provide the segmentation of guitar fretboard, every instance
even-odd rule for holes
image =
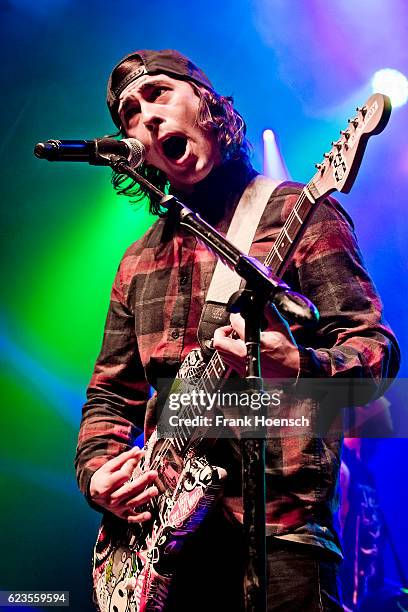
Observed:
[[[270,268],[276,275],[281,276],[284,272],[302,236],[316,204],[313,194],[315,190],[313,179],[304,187],[287,219],[279,233],[271,249],[265,259],[264,264]],[[231,370],[230,366],[226,365],[216,350],[207,365],[201,377],[194,384],[197,391],[204,390],[205,393],[214,393],[220,388],[220,382],[227,377]],[[186,449],[196,428],[183,425],[176,428],[172,442],[182,454]],[[192,419],[196,417],[204,417],[206,411],[204,407],[191,405],[180,411],[179,415],[180,419]],[[195,441],[200,436],[194,436]]]
[[[272,270],[272,272],[278,276],[282,276],[289,262],[291,257],[299,242],[305,230],[316,201],[312,194],[315,190],[313,182],[311,180],[303,189],[300,195],[276,239],[272,248],[265,259],[264,264]]]

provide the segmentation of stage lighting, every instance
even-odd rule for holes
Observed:
[[[378,71],[374,74],[371,82],[373,90],[373,92],[378,92],[383,93],[389,96],[393,107],[399,107],[404,105],[408,100],[408,80],[406,76],[399,71],[391,68],[386,68]]]
[[[265,129],[263,133],[263,138],[265,142],[272,142],[276,139],[275,138],[274,132],[270,129]]]
[[[280,150],[278,139],[273,130],[269,129],[265,129],[263,132],[263,145],[264,153],[263,174],[275,179],[289,180],[289,174],[282,154]]]

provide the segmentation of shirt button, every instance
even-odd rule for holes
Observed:
[[[180,281],[180,285],[184,285],[186,284],[188,279],[187,276],[183,275],[185,276],[181,276]]]
[[[178,338],[180,334],[179,335],[179,331],[175,330],[171,333],[171,337],[172,335],[173,339],[177,339]]]

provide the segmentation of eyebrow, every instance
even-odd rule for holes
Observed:
[[[152,87],[159,85],[168,85],[167,81],[166,81],[159,77],[158,77],[153,80],[145,82],[140,85],[138,92],[142,94]],[[119,112],[125,112],[132,103],[132,101],[135,97],[132,93],[126,99],[120,106]]]
[[[151,81],[145,82],[140,86],[139,91],[142,93],[147,89],[151,87],[156,85],[161,84],[167,85],[169,83],[160,77],[157,77],[157,78]]]

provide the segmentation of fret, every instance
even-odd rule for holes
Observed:
[[[292,236],[291,243],[293,243],[296,239],[296,235],[299,230],[302,226],[302,225],[294,216],[290,216],[288,219],[287,223],[289,232],[290,230],[290,236]],[[286,234],[286,229],[285,232]]]
[[[217,386],[217,382],[219,379],[219,377],[217,376],[212,377],[214,378],[209,379],[209,383],[211,387],[211,392],[213,392],[216,390]],[[217,373],[213,370],[215,374]],[[215,378],[216,380],[213,379]]]
[[[210,366],[212,371],[214,374],[216,378],[218,378],[217,369],[216,371],[215,363],[211,360],[208,365]],[[213,386],[213,390],[215,387],[212,382],[210,377],[211,385]]]
[[[211,378],[209,378],[209,372],[207,375],[208,377],[206,381],[202,380],[201,386],[206,393],[212,392],[214,388],[211,381]],[[209,365],[211,364],[208,364],[206,370],[209,369]]]
[[[216,359],[214,359],[216,370],[217,368],[217,373],[218,377],[220,377],[225,373],[226,369],[225,365],[220,356],[218,353],[215,353],[214,357],[212,358],[216,357]]]
[[[182,439],[184,435],[184,437],[188,437],[185,434],[185,424],[183,423],[179,423],[178,428],[177,426],[177,431],[180,432],[178,437],[181,439]],[[187,430],[187,434],[189,435],[189,433]]]
[[[274,247],[273,247],[276,254],[281,262],[283,261],[283,259],[276,247],[274,244]]]
[[[176,446],[178,451],[181,452],[182,450],[182,446],[180,442],[178,437],[173,437],[172,440],[173,444]]]
[[[179,437],[184,437],[184,441],[191,437],[191,431],[187,425],[183,424],[181,424],[180,427],[182,430],[182,435]]]
[[[217,364],[217,360],[212,358],[209,363],[210,366],[211,364],[211,367],[217,379],[219,378],[219,364]]]
[[[180,433],[177,429],[177,433],[176,437],[178,441],[178,444],[181,448],[181,452],[183,452],[186,445],[186,436],[182,433]]]
[[[186,432],[183,428],[183,426],[181,426],[182,431],[179,437],[183,445],[185,444],[191,435],[191,431],[186,427]]]
[[[187,418],[194,418],[194,416],[196,416],[194,409],[192,406],[187,406],[184,411],[180,414],[180,417]]]
[[[297,204],[296,204],[293,210],[293,212],[301,224],[303,224],[303,221],[299,215],[297,209]]]
[[[225,373],[227,369],[227,366],[221,359],[218,365],[220,376],[223,376]]]
[[[304,187],[303,191],[308,199],[312,204],[315,204],[315,200],[311,193],[310,192],[308,186]]]
[[[291,244],[293,243],[293,241],[290,236],[286,228],[286,223],[284,227],[283,226],[283,231],[284,231],[288,239]]]

